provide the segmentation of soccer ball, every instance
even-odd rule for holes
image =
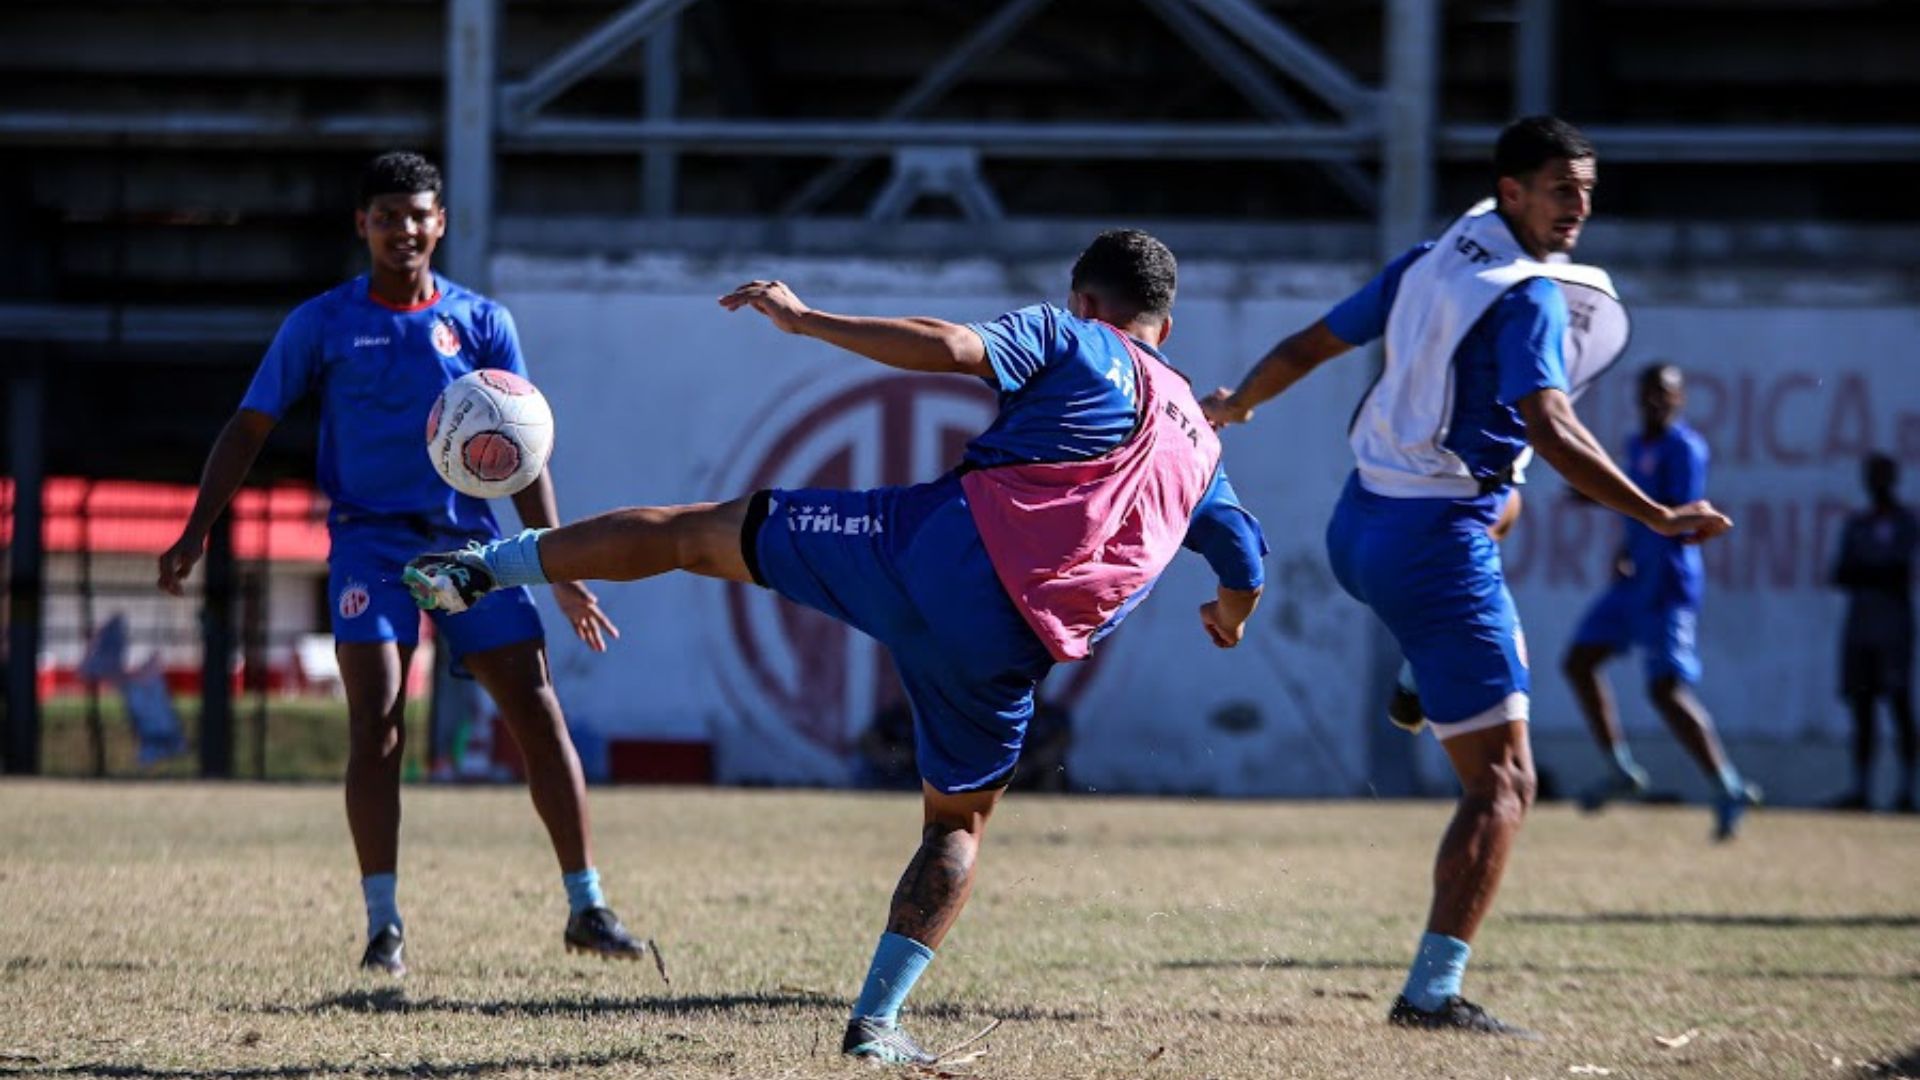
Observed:
[[[542,474],[550,455],[554,434],[552,412],[544,396],[526,379],[501,369],[478,369],[454,381],[440,394],[427,420],[426,447],[435,470],[456,490],[482,499],[510,496],[528,487]]]

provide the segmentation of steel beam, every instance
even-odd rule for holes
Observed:
[[[1594,141],[1602,161],[1666,164],[1828,164],[1920,161],[1920,127],[1838,127],[1784,126],[1663,127],[1624,125],[1582,125],[1582,130]],[[1441,132],[1439,149],[1443,157],[1458,160],[1487,159],[1500,128],[1490,125],[1450,125]]]
[[[498,0],[451,0],[447,34],[446,128],[447,202],[449,245],[442,262],[452,279],[481,292],[489,288],[489,266],[492,247],[495,109],[495,83],[499,13]]]
[[[1342,66],[1249,0],[1181,0],[1203,10],[1269,62],[1351,120],[1369,119],[1376,106],[1374,92],[1353,78]]]
[[[880,119],[890,121],[910,118],[948,92],[981,57],[1001,47],[1027,19],[1051,0],[1009,0],[977,26],[941,60],[881,114]],[[805,214],[833,195],[869,158],[848,155],[840,157],[801,188],[782,208],[780,214],[787,216]]]
[[[0,341],[33,341],[88,345],[128,344],[133,345],[262,344],[271,340],[285,312],[268,308],[206,308],[194,306],[126,306],[97,304],[0,303]],[[0,352],[0,365],[11,357]]]
[[[645,57],[645,113],[649,120],[664,121],[673,119],[679,108],[680,74],[678,62],[679,18],[665,19],[647,39]],[[642,164],[642,207],[647,216],[657,218],[672,216],[677,200],[678,156],[671,148],[653,147],[646,150]]]
[[[1382,259],[1390,259],[1425,237],[1432,211],[1435,132],[1435,101],[1438,89],[1439,14],[1436,0],[1388,0],[1386,42],[1388,79],[1381,110],[1383,175],[1384,181],[1380,239]]]
[[[1555,97],[1553,79],[1557,66],[1557,40],[1558,0],[1516,0],[1516,18],[1513,49],[1514,93],[1513,109],[1516,117],[1552,113]]]
[[[36,349],[11,378],[8,418],[8,472],[14,483],[7,588],[8,613],[7,702],[4,759],[5,773],[32,776],[40,771],[41,719],[37,694],[44,611],[44,548],[43,525],[45,402],[45,373]]]
[[[1280,88],[1254,58],[1250,57],[1233,40],[1185,0],[1146,0],[1147,5],[1180,37],[1264,116],[1279,121],[1307,122],[1308,111]],[[1330,162],[1321,166],[1322,171],[1362,209],[1370,213],[1377,208],[1379,194],[1377,185],[1367,171],[1349,162]]]
[[[240,112],[194,112],[189,111],[86,113],[58,110],[0,110],[0,143],[22,145],[108,145],[120,143],[198,147],[213,145],[318,147],[323,146],[380,147],[429,141],[439,130],[438,118],[425,114],[404,114],[309,116]]]
[[[695,0],[638,0],[519,80],[501,87],[502,122],[505,127],[514,128],[579,80],[597,70],[690,5]]]
[[[972,147],[988,158],[1097,158],[1114,160],[1162,157],[1265,160],[1345,160],[1368,154],[1376,137],[1368,128],[1330,124],[1280,125],[1261,123],[1181,124],[974,122],[744,121],[637,121],[540,117],[500,139],[508,150],[590,153],[629,153],[653,144],[706,153],[809,157],[846,151],[887,153],[909,146]]]

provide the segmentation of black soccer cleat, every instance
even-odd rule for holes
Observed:
[[[407,969],[404,958],[404,942],[401,929],[396,925],[387,925],[369,940],[360,962],[360,970],[379,972],[396,977],[405,976]]]
[[[1418,693],[1402,685],[1396,684],[1387,703],[1387,717],[1394,725],[1411,734],[1419,734],[1428,723]]]
[[[902,1028],[896,1024],[869,1017],[856,1017],[850,1020],[843,1038],[842,1054],[851,1057],[871,1060],[885,1065],[932,1065],[938,1058],[924,1049]]]
[[[1542,1038],[1537,1032],[1504,1023],[1493,1017],[1482,1008],[1457,995],[1450,997],[1441,1008],[1433,1011],[1420,1010],[1403,995],[1397,997],[1388,1016],[1389,1023],[1398,1026],[1429,1030],[1452,1030],[1501,1036],[1539,1042]]]
[[[569,918],[564,934],[564,942],[567,952],[598,956],[603,959],[637,961],[651,954],[662,980],[671,983],[663,958],[656,943],[649,939],[634,937],[609,908],[599,905],[574,914]]]
[[[403,572],[402,579],[416,605],[425,610],[441,610],[455,615],[467,611],[498,586],[494,576],[479,553],[481,544],[473,542],[465,550],[425,554],[410,560]]]

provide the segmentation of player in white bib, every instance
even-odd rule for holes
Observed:
[[[1413,669],[1422,706],[1460,778],[1464,794],[1439,850],[1428,921],[1404,989],[1388,1016],[1397,1025],[1532,1036],[1489,1015],[1459,994],[1471,942],[1489,910],[1536,786],[1528,734],[1529,686],[1525,643],[1490,530],[1533,451],[1545,458],[1576,490],[1659,533],[1705,540],[1732,526],[1704,500],[1674,509],[1656,503],[1623,475],[1573,413],[1571,399],[1617,358],[1627,339],[1627,316],[1605,272],[1566,261],[1591,210],[1597,174],[1593,146],[1575,127],[1553,117],[1530,117],[1504,129],[1495,152],[1495,192],[1434,240],[1408,251],[1322,319],[1276,344],[1232,392],[1221,390],[1203,404],[1216,427],[1239,422],[1325,361],[1384,335],[1385,366],[1355,415],[1349,437],[1358,462],[1328,531],[1329,561],[1344,589],[1374,610],[1396,638]]]

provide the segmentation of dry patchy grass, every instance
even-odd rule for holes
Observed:
[[[977,1077],[1860,1077],[1920,1073],[1920,820],[1763,812],[1736,846],[1710,846],[1704,810],[1640,807],[1588,819],[1548,806],[1532,822],[1467,977],[1470,995],[1549,1036],[1540,1045],[1398,1032],[1382,1023],[1423,915],[1432,850],[1450,808],[1440,803],[1240,803],[1011,796],[992,827],[977,896],[909,1006],[909,1022],[930,1046],[951,1046],[1000,1017],[982,1058],[950,1072]],[[864,970],[894,880],[918,839],[918,809],[908,796],[709,790],[599,790],[594,796],[599,860],[613,900],[630,924],[663,940],[676,982],[662,988],[648,965],[606,965],[562,955],[563,901],[554,865],[523,792],[409,788],[400,893],[414,972],[399,984],[354,973],[363,918],[337,789],[331,787],[0,783],[0,1076],[293,1080],[309,1077],[832,1077],[872,1075],[835,1055],[847,1002]]]

